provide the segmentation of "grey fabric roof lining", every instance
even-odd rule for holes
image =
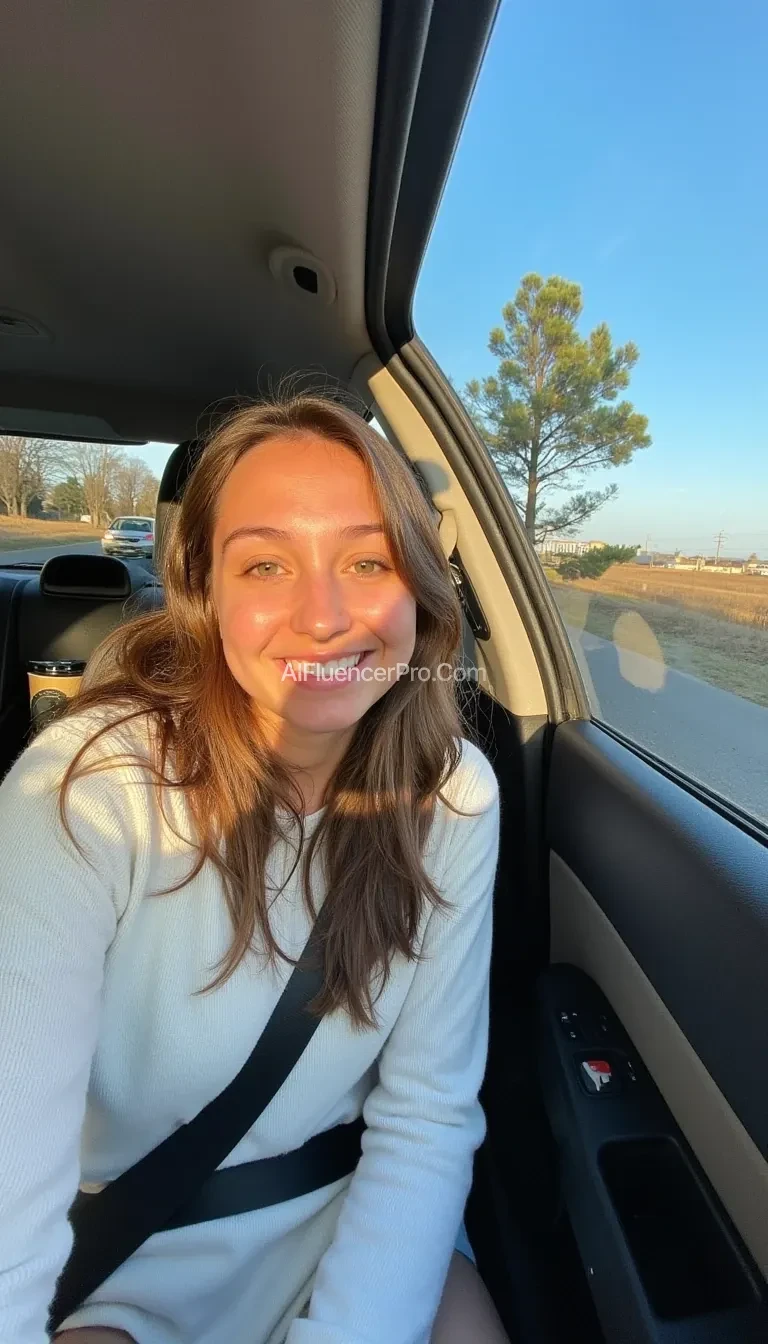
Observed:
[[[0,65],[0,173],[5,201],[0,216],[0,310],[11,309],[44,324],[51,340],[0,336],[0,365],[6,405],[97,413],[126,438],[194,433],[188,416],[221,395],[256,392],[286,371],[310,368],[345,381],[369,345],[364,316],[365,233],[379,38],[380,0],[163,0],[101,0],[64,6],[58,0],[13,0],[4,12]],[[268,271],[268,253],[277,244],[301,245],[331,268],[338,296],[328,308],[280,285]]]

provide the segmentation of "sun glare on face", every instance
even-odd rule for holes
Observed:
[[[295,730],[310,733],[340,732],[352,728],[392,685],[413,654],[416,630],[416,601],[397,571],[382,524],[381,511],[362,459],[345,446],[307,435],[274,438],[244,454],[230,475],[220,495],[214,535],[213,591],[224,655],[232,674],[259,708]]]

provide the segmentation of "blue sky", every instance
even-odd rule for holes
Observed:
[[[714,550],[714,533],[724,529],[723,554],[768,553],[768,6],[759,0],[647,0],[634,5],[605,0],[504,0],[420,277],[415,306],[416,327],[446,373],[461,387],[467,378],[494,370],[486,339],[526,270],[560,274],[583,285],[583,332],[605,319],[617,344],[632,339],[641,352],[627,396],[649,417],[653,445],[620,470],[591,477],[590,484],[618,483],[620,498],[599,512],[582,533],[612,541],[643,544],[649,533],[657,549]]]

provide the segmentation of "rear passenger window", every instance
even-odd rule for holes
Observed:
[[[710,5],[575,6],[564,0],[532,6],[502,6],[423,267],[415,307],[418,332],[450,377],[498,466],[543,566],[586,683],[594,718],[759,822],[768,823],[768,480],[765,313],[768,308],[766,148],[768,121],[768,8],[743,1],[714,0]]]
[[[116,532],[153,532],[153,518],[160,478],[174,446],[160,441],[126,447],[116,444],[71,440],[64,441],[0,434],[0,564],[42,565],[52,555],[69,550],[101,551],[100,541],[107,527]]]

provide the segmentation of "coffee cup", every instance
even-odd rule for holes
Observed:
[[[30,708],[33,730],[38,731],[59,714],[69,699],[77,693],[86,665],[85,661],[75,660],[45,659],[28,661],[27,667],[30,697]]]

